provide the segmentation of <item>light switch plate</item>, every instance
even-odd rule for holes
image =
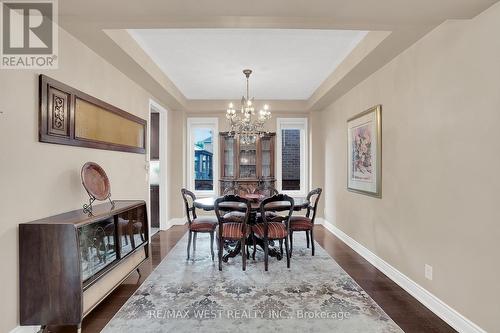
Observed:
[[[429,264],[425,264],[425,276],[428,280],[432,280],[433,278],[433,270],[432,266],[428,265]]]

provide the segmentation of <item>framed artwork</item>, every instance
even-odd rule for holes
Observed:
[[[382,109],[381,105],[377,105],[353,117],[347,121],[348,132],[347,181],[347,189],[350,191],[381,198],[381,184],[382,168],[381,163],[382,159],[381,114]]]

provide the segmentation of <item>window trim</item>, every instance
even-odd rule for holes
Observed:
[[[309,190],[309,181],[308,174],[309,166],[308,143],[309,139],[308,134],[308,120],[307,116],[302,118],[277,118],[276,137],[277,142],[276,145],[276,187],[279,192],[292,196],[299,197],[306,197]],[[299,129],[300,131],[300,191],[282,191],[282,129]]]
[[[219,181],[219,142],[218,119],[217,117],[187,117],[187,166],[186,170],[187,174],[187,188],[193,192],[197,197],[209,197],[218,195]],[[195,190],[194,163],[194,139],[193,130],[197,128],[213,128],[213,153],[212,158],[213,190],[209,191],[205,190]]]

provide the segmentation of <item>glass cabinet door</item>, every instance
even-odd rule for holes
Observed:
[[[135,249],[142,245],[146,241],[145,222],[145,211],[143,207],[140,207],[135,209],[122,213],[117,216],[117,227],[120,250],[120,256],[124,257]]]
[[[264,178],[269,178],[274,176],[273,163],[272,148],[272,141],[273,137],[265,137],[261,138],[261,176]]]
[[[234,163],[235,157],[235,141],[236,141],[234,137],[225,136],[221,136],[221,140],[223,149],[223,159],[222,178],[231,178],[235,177],[235,167]]]
[[[251,179],[257,178],[257,147],[256,142],[252,144],[240,144],[239,153],[239,168],[240,178],[253,178]]]
[[[115,225],[114,220],[111,216],[111,218],[79,227],[78,230],[80,252],[82,280],[86,281],[100,271],[117,259],[115,232]]]

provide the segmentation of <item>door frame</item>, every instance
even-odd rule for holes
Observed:
[[[168,173],[167,152],[168,147],[167,143],[168,119],[168,111],[162,106],[151,98],[149,101],[148,126],[148,133],[151,133],[151,113],[154,112],[159,113],[159,151],[160,171],[159,194],[159,205],[160,209],[159,216],[159,230],[167,230],[168,226],[168,198],[167,177]],[[147,177],[148,181],[148,216],[151,217],[151,204],[149,170],[151,153],[150,134],[147,137],[148,142],[147,157],[147,166],[148,173]],[[149,223],[150,232],[151,230],[151,223]]]

